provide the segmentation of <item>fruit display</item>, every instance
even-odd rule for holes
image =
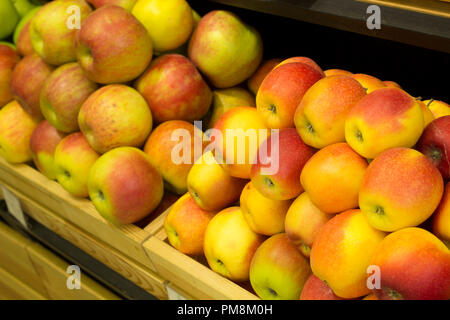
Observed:
[[[63,191],[94,206],[100,220],[117,230],[131,223],[143,229],[157,219],[167,244],[175,253],[192,258],[222,277],[250,291],[261,299],[318,300],[450,299],[450,107],[447,102],[413,96],[394,81],[336,68],[325,70],[318,59],[293,52],[287,57],[264,55],[263,38],[257,29],[232,11],[213,10],[200,17],[185,0],[61,0],[15,6],[8,0],[2,0],[0,7],[0,39],[14,36],[15,46],[0,44],[0,156],[10,163],[33,166]],[[69,8],[79,8],[79,27],[70,28]]]

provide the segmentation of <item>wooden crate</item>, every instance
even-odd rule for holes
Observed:
[[[4,269],[0,268],[0,300],[47,300],[47,297],[38,292],[26,284],[18,278]]]
[[[131,224],[122,226],[117,226],[106,221],[97,211],[90,200],[78,198],[71,195],[67,192],[56,182],[50,180],[29,165],[24,164],[12,165],[2,158],[0,158],[0,185],[4,185],[21,199],[30,200],[60,217],[66,221],[82,230],[92,238],[104,243],[118,251],[123,255],[132,260],[151,270],[154,268],[144,251],[141,244],[151,234],[146,230]]]
[[[152,230],[153,236],[144,242],[143,246],[149,257],[155,266],[159,275],[163,278],[168,280],[173,290],[180,293],[180,295],[188,299],[223,300],[254,300],[259,298],[254,293],[250,292],[251,288],[248,283],[241,286],[225,278],[211,270],[207,264],[204,258],[195,259],[183,254],[171,246],[167,240],[167,235],[163,227],[164,219],[170,209],[170,207],[152,223]]]

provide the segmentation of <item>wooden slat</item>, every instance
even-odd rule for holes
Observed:
[[[372,4],[397,8],[421,13],[450,18],[450,0],[443,1],[431,0],[359,0],[357,1],[366,2]]]
[[[165,287],[164,280],[159,277],[151,270],[130,259],[118,251],[99,241],[75,226],[74,226],[34,201],[22,195],[16,191],[11,191],[20,199],[23,210],[30,216],[40,223],[87,253],[110,268],[123,276],[159,299],[167,299],[167,293]]]
[[[107,243],[111,246],[130,258],[149,268],[153,267],[140,244],[149,236],[148,232],[133,225],[116,226],[108,222],[101,217],[96,210],[91,201],[74,197],[69,194],[57,183],[48,179],[36,170],[25,164],[14,165],[7,163],[4,159],[0,158],[0,182],[9,188],[17,191],[31,199],[88,233],[95,238]]]
[[[44,297],[48,297],[46,290],[29,257],[26,248],[28,245],[33,244],[31,240],[26,238],[16,231],[12,229],[0,221],[0,267],[25,283],[35,291]]]
[[[0,300],[44,300],[48,299],[45,296],[34,290],[16,277],[0,267]]]
[[[46,288],[50,298],[54,300],[116,300],[120,298],[85,274],[81,274],[81,288],[70,290],[67,287],[67,279],[70,275],[66,272],[69,265],[66,261],[58,257],[37,243],[34,243],[27,247],[30,258],[35,268],[39,274]]]

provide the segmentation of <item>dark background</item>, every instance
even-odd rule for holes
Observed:
[[[416,97],[421,97],[425,100],[431,98],[449,102],[450,72],[449,54],[442,52],[409,45],[394,41],[386,40],[322,26],[319,20],[317,25],[300,21],[221,4],[203,0],[188,0],[190,6],[202,16],[212,10],[223,9],[234,12],[245,22],[257,28],[263,38],[265,59],[278,57],[283,58],[294,56],[306,56],[311,58],[319,64],[323,70],[334,68],[343,69],[356,73],[365,73],[376,77],[382,80],[392,80],[400,84],[404,90]]]

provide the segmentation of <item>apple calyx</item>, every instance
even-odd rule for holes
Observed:
[[[440,149],[434,146],[430,146],[430,150],[428,154],[430,159],[434,162],[439,163],[442,159],[442,153]]]
[[[265,183],[269,188],[273,188],[275,185],[271,179],[267,177],[264,177],[264,181]]]
[[[277,108],[274,104],[270,104],[268,108],[269,111],[275,114],[277,113]]]
[[[385,290],[388,296],[393,300],[404,300],[403,296],[397,291],[393,289],[389,288],[386,288]]]
[[[274,296],[278,296],[278,293],[276,291],[269,287],[267,287],[267,289],[270,295]]]
[[[364,141],[363,136],[360,130],[358,128],[355,133],[356,139],[361,142],[363,142]]]
[[[376,206],[375,207],[375,213],[379,215],[384,215],[385,213],[384,208],[378,205]]]
[[[99,199],[103,201],[105,200],[105,198],[104,193],[100,190],[98,190],[97,194]]]

